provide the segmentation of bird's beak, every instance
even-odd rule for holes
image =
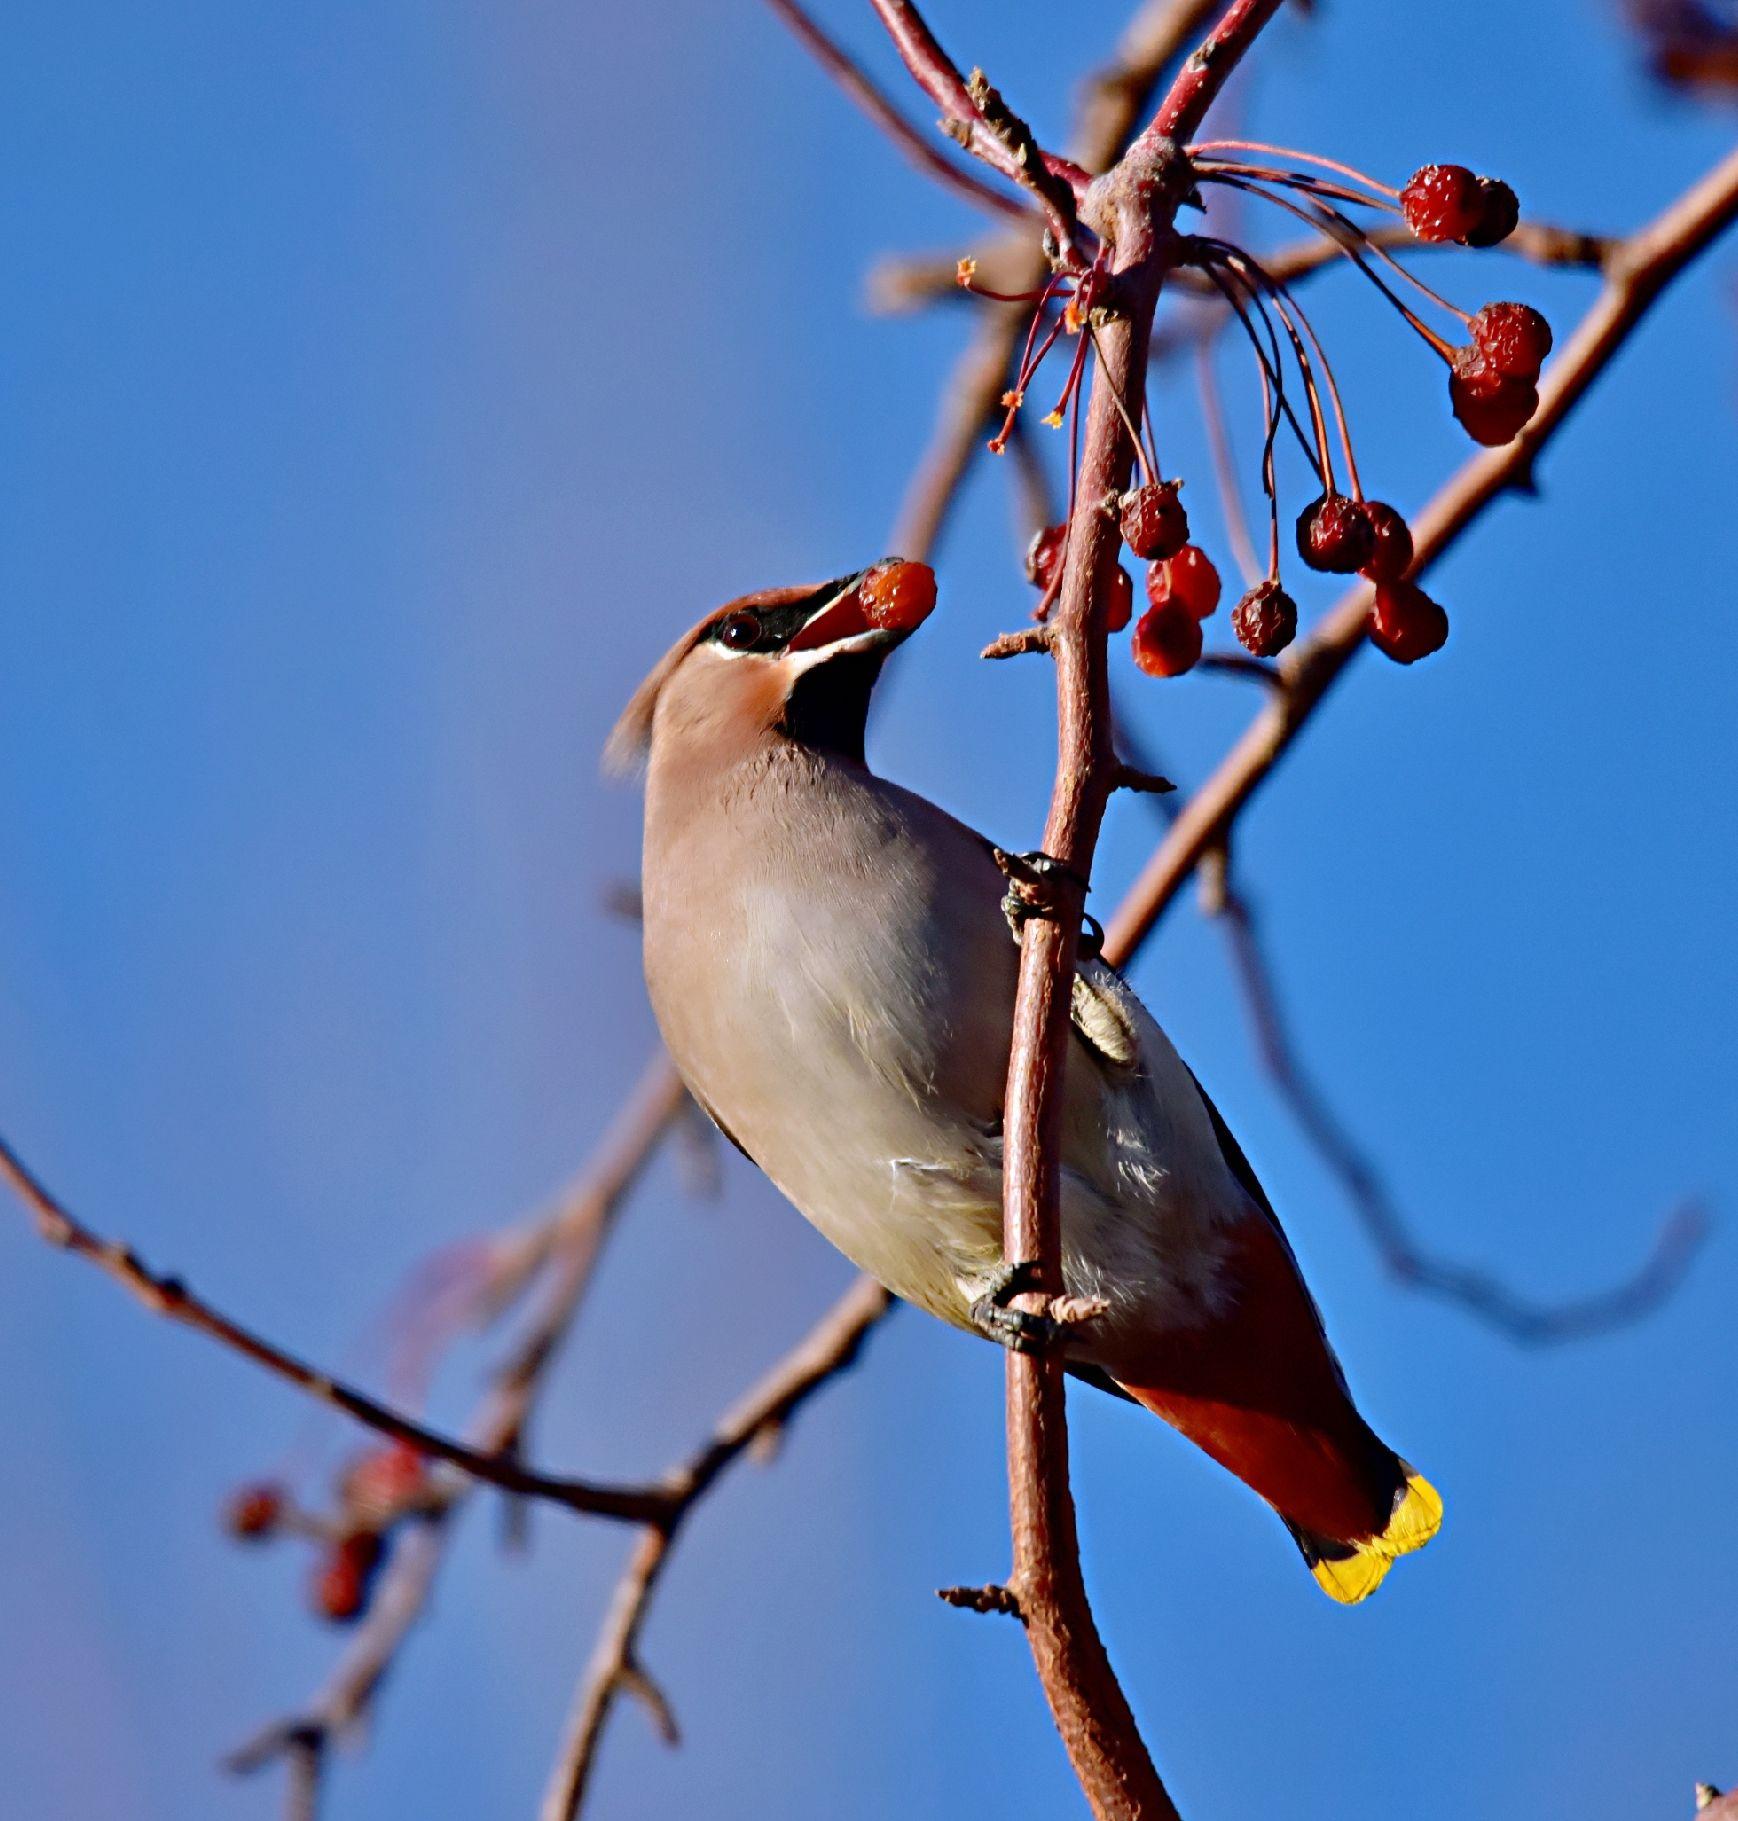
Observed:
[[[825,602],[791,639],[786,649],[792,653],[831,648],[848,652],[890,647],[911,634],[928,616],[937,601],[934,572],[923,564],[890,557],[838,583]]]

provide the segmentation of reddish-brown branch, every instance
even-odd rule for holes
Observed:
[[[780,1433],[816,1390],[854,1364],[869,1333],[891,1307],[886,1291],[862,1277],[783,1360],[722,1419],[712,1437],[669,1482],[678,1493],[667,1515],[644,1529],[618,1587],[580,1687],[540,1812],[541,1821],[568,1821],[579,1812],[610,1710],[621,1693],[634,1693],[647,1700],[666,1737],[674,1731],[668,1706],[639,1663],[639,1639],[649,1605],[683,1522],[719,1476],[759,1440]]]
[[[890,546],[908,557],[921,558],[932,552],[1007,385],[1010,364],[1027,321],[1026,312],[1004,305],[986,305],[982,325],[970,348],[962,355],[946,390],[928,448],[919,461]],[[1113,164],[1137,126],[1162,73],[1215,10],[1215,0],[1148,0],[1127,29],[1112,60],[1086,87],[1081,120],[1071,148],[1078,165],[1094,172]],[[1036,234],[998,244],[992,287],[1011,293],[1027,292],[1042,284],[1049,270]],[[947,263],[947,285],[957,294],[956,259]]]
[[[966,149],[1014,182],[1028,188],[1046,209],[1064,250],[1070,246],[1075,234],[1074,203],[1087,182],[1087,173],[1068,160],[1043,153],[1027,135],[1024,140],[1009,137],[998,121],[987,117],[979,95],[973,92],[978,73],[970,83],[943,49],[912,0],[870,0],[910,73],[943,113],[943,127]]]
[[[766,0],[770,7],[869,119],[889,134],[901,151],[921,169],[977,205],[1008,216],[1027,217],[1031,211],[1017,199],[948,158],[904,117],[885,93],[832,37],[794,0]]]
[[[1535,417],[1514,443],[1474,456],[1413,523],[1417,573],[1422,573],[1448,550],[1489,504],[1506,491],[1528,489],[1536,458],[1627,339],[1660,292],[1738,216],[1738,155],[1735,151],[1648,226],[1615,246],[1606,259],[1606,283],[1573,337],[1547,369]],[[1222,842],[1229,825],[1282,758],[1363,643],[1370,590],[1362,585],[1352,590],[1282,662],[1287,688],[1264,707],[1218,769],[1184,806],[1171,832],[1152,857],[1106,931],[1127,952],[1137,947],[1206,853]]]
[[[1126,488],[1136,455],[1123,401],[1144,398],[1147,349],[1174,212],[1188,188],[1187,168],[1168,136],[1192,131],[1222,82],[1279,1],[1234,0],[1207,41],[1187,62],[1152,127],[1087,197],[1088,219],[1106,249],[1114,311],[1100,329],[1074,513],[1049,649],[1056,666],[1059,728],[1058,769],[1043,845],[1069,879],[1087,879],[1105,806],[1117,777],[1106,669],[1105,604],[1119,551],[1114,515],[1104,508]],[[1010,1353],[1007,1368],[1007,1428],[1013,1565],[1007,1588],[1020,1612],[1045,1692],[1083,1792],[1099,1817],[1175,1816],[1094,1624],[1081,1570],[1068,1467],[1065,1391],[1059,1356]],[[1004,1256],[1027,1267],[1036,1288],[1021,1300],[1035,1314],[1064,1294],[1060,1263],[1060,1117],[1071,982],[1077,958],[1080,886],[1058,885],[1047,913],[1024,924],[1004,1115]]]
[[[537,1251],[544,1271],[539,1297],[523,1332],[499,1369],[471,1429],[473,1448],[491,1459],[520,1449],[552,1364],[581,1306],[601,1253],[632,1186],[662,1138],[680,1123],[692,1104],[667,1057],[652,1061],[596,1154],[563,1194],[546,1224],[547,1243]],[[366,1712],[426,1605],[442,1562],[451,1522],[478,1482],[456,1471],[440,1479],[420,1506],[417,1518],[397,1537],[361,1627],[322,1688],[303,1709],[263,1730],[225,1760],[231,1770],[251,1771],[310,1741],[319,1748],[346,1731]],[[316,1775],[327,1754],[318,1748],[308,1755]]]
[[[674,1492],[667,1486],[610,1486],[538,1472],[521,1464],[510,1451],[484,1451],[434,1430],[292,1355],[199,1297],[180,1278],[150,1270],[129,1246],[105,1239],[76,1219],[42,1184],[4,1140],[0,1138],[0,1172],[33,1213],[42,1239],[98,1266],[153,1312],[204,1334],[317,1399],[373,1429],[506,1491],[536,1496],[581,1513],[628,1522],[654,1522],[671,1508]],[[660,1133],[678,1106],[683,1091],[669,1070],[663,1099],[643,1101],[644,1115]],[[623,1188],[637,1175],[652,1147],[630,1132],[613,1160],[623,1177]]]
[[[957,284],[958,251],[888,256],[871,267],[867,288],[870,306],[885,313],[899,313],[943,302],[971,305],[974,299]],[[1500,251],[1542,266],[1599,271],[1616,242],[1608,237],[1535,221],[1523,221],[1502,245]],[[1341,244],[1320,233],[1289,242],[1262,257],[1265,269],[1276,279],[1289,284],[1347,260]],[[1007,235],[988,240],[972,252],[980,280],[992,289],[1010,289],[1009,277],[1028,244],[1023,236]],[[1369,245],[1391,252],[1436,254],[1453,249],[1446,243],[1419,242],[1403,225],[1375,224],[1364,231]],[[1208,320],[1215,331],[1229,318],[1210,282],[1203,274],[1184,268],[1171,275],[1167,288],[1217,300]],[[1153,352],[1195,339],[1209,325],[1193,323],[1160,330]]]
[[[1234,69],[1279,8],[1283,0],[1231,0],[1208,35],[1185,62],[1154,119],[1131,150],[1137,154],[1154,152],[1165,142],[1183,142],[1192,137]]]

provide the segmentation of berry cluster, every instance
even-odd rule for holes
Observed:
[[[310,1604],[318,1614],[338,1624],[356,1620],[366,1612],[379,1570],[386,1559],[392,1533],[404,1519],[427,1507],[432,1491],[423,1455],[408,1443],[396,1442],[368,1450],[352,1461],[338,1477],[334,1509],[323,1514],[301,1508],[279,1481],[259,1481],[242,1486],[226,1501],[222,1522],[230,1535],[245,1542],[262,1542],[289,1533],[315,1542],[320,1551],[309,1587]]]
[[[1450,369],[1450,398],[1454,414],[1475,441],[1492,447],[1512,440],[1531,419],[1538,405],[1536,381],[1553,341],[1549,325],[1538,311],[1515,301],[1486,304],[1468,320],[1472,341],[1454,351]]]
[[[1396,661],[1410,663],[1440,648],[1448,637],[1447,615],[1408,578],[1415,557],[1410,527],[1395,507],[1363,494],[1343,400],[1322,342],[1288,285],[1239,245],[1203,234],[1179,241],[1179,263],[1195,267],[1216,291],[1254,349],[1263,405],[1262,487],[1268,505],[1269,549],[1265,576],[1246,560],[1251,582],[1229,619],[1243,649],[1263,660],[1280,654],[1297,635],[1298,609],[1281,582],[1275,441],[1289,429],[1314,475],[1318,495],[1296,519],[1295,544],[1304,566],[1328,575],[1361,575],[1375,585],[1367,625],[1372,643]],[[1517,437],[1538,408],[1537,381],[1552,340],[1546,319],[1526,304],[1497,301],[1469,314],[1428,288],[1346,212],[1346,205],[1397,215],[1420,241],[1487,247],[1504,240],[1518,225],[1518,202],[1510,186],[1457,165],[1425,165],[1398,191],[1330,159],[1248,141],[1224,140],[1187,148],[1196,177],[1277,205],[1323,236],[1365,276],[1448,368],[1451,409],[1473,440],[1491,446]],[[1203,622],[1217,610],[1221,581],[1209,556],[1191,542],[1178,480],[1163,480],[1145,399],[1123,408],[1140,468],[1138,482],[1113,506],[1129,553],[1147,565],[1147,609],[1134,626],[1131,645],[1136,665],[1146,674],[1175,677],[1192,669],[1204,654]],[[1108,306],[1102,262],[1060,261],[1043,289],[1001,301],[1037,303],[1014,384],[1002,398],[1007,417],[990,447],[1003,450],[1040,364],[1064,333],[1077,337],[1067,379],[1046,424],[1073,423],[1076,473],[1082,375],[1096,311]],[[1040,530],[1027,556],[1028,575],[1041,592],[1036,617],[1045,618],[1060,586],[1067,522]],[[1466,327],[1467,341],[1460,346],[1434,331],[1391,285],[1394,276]],[[1107,630],[1120,632],[1132,618],[1133,585],[1119,566],[1103,611]],[[979,292],[971,261],[961,261],[961,285]],[[1294,408],[1288,381],[1301,386],[1302,403]]]

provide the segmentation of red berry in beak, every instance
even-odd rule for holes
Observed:
[[[1175,603],[1199,622],[1215,613],[1221,594],[1221,579],[1215,566],[1201,547],[1187,544],[1171,558],[1153,564],[1147,572],[1146,588],[1149,601],[1155,608]]]
[[[1372,533],[1371,555],[1362,566],[1362,574],[1374,581],[1396,581],[1402,578],[1412,562],[1414,550],[1410,528],[1403,516],[1392,506],[1380,501],[1364,500],[1361,509]]]
[[[1494,369],[1504,377],[1532,382],[1536,379],[1553,343],[1551,328],[1540,312],[1518,302],[1499,302],[1486,305],[1471,318],[1470,329],[1474,344]]]
[[[1174,677],[1184,674],[1198,662],[1204,648],[1201,624],[1178,603],[1148,608],[1138,621],[1131,639],[1131,650],[1135,664],[1145,674],[1156,677]]]
[[[1065,522],[1041,528],[1033,537],[1026,553],[1025,568],[1029,582],[1041,589],[1048,589],[1055,580],[1061,561],[1068,528]]]
[[[1258,584],[1242,597],[1233,612],[1232,625],[1237,638],[1251,654],[1263,658],[1274,657],[1295,639],[1298,624],[1296,604],[1276,580],[1268,579]]]
[[[1179,551],[1188,540],[1188,520],[1178,496],[1179,484],[1175,482],[1151,482],[1143,485],[1124,495],[1121,502],[1120,526],[1124,540],[1134,555],[1148,561],[1165,559]]]
[[[1439,650],[1447,640],[1449,629],[1447,616],[1443,608],[1412,583],[1402,581],[1379,584],[1367,623],[1370,640],[1389,657],[1399,663],[1410,664]]]
[[[895,559],[875,565],[864,575],[857,592],[869,627],[908,633],[923,623],[936,606],[937,588],[934,572],[926,564]]]
[[[1132,581],[1126,570],[1119,565],[1114,573],[1110,587],[1106,613],[1106,631],[1112,634],[1119,633],[1127,627],[1132,616],[1134,595]]]
[[[276,1532],[282,1520],[285,1502],[282,1488],[273,1482],[260,1482],[239,1488],[226,1504],[223,1516],[224,1527],[231,1536],[241,1540],[264,1541]]]
[[[1318,499],[1301,514],[1296,526],[1297,546],[1306,565],[1320,572],[1352,574],[1369,561],[1374,541],[1373,530],[1359,503],[1331,491]]]
[[[1399,196],[1405,222],[1417,238],[1431,242],[1463,242],[1480,221],[1484,205],[1479,179],[1465,166],[1431,164],[1417,169]]]
[[[1513,232],[1519,221],[1518,197],[1510,186],[1499,180],[1481,177],[1477,180],[1478,194],[1477,218],[1472,226],[1462,237],[1467,245],[1479,248],[1494,246],[1504,240]]]

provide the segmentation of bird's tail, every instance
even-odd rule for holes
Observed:
[[[1407,1464],[1400,1462],[1404,1478],[1396,1495],[1390,1519],[1381,1533],[1364,1540],[1348,1542],[1319,1535],[1287,1520],[1288,1527],[1316,1581],[1330,1597],[1341,1604],[1355,1604],[1367,1598],[1382,1582],[1393,1562],[1400,1556],[1421,1549],[1436,1535],[1442,1521],[1443,1503],[1434,1487]]]

